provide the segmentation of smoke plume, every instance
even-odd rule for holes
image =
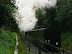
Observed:
[[[16,17],[15,17],[19,28],[20,30],[25,32],[28,31],[32,30],[35,26],[37,21],[39,20],[35,17],[35,11],[39,8],[44,8],[45,6],[49,8],[51,7],[55,7],[57,2],[57,0],[16,0],[16,4],[15,4],[18,8],[17,12],[16,13]]]

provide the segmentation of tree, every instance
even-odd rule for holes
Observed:
[[[14,11],[16,8],[14,4],[16,2],[13,0],[1,0],[0,3],[0,19],[1,17],[0,22],[0,27],[4,26],[9,29],[13,31],[17,30],[18,28],[15,20],[13,16],[13,13],[16,11]]]
[[[36,12],[36,16],[38,19],[37,26],[36,24],[37,27],[35,28],[41,28],[45,27],[46,28],[50,26],[53,26],[55,17],[56,16],[55,13],[56,12],[55,8],[47,8],[47,6],[44,10],[40,9],[39,8]]]
[[[56,16],[55,20],[56,20],[59,28],[63,31],[65,31],[72,30],[71,27],[72,29],[72,6],[71,8],[72,4],[72,0],[61,0],[56,9]]]
[[[60,31],[68,31],[72,30],[72,6],[71,8],[72,4],[72,0],[58,0],[57,6],[54,8],[47,8],[47,7],[43,9],[45,10],[41,9],[38,9],[36,12],[36,17],[38,18],[38,22],[37,23],[36,28],[40,28],[45,27],[54,26],[60,29],[62,30]]]

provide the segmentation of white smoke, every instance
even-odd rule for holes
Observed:
[[[50,8],[51,7],[55,7],[57,2],[57,0],[16,0],[16,4],[15,4],[18,8],[16,15],[16,19],[18,26],[20,29],[20,30],[25,32],[33,29],[35,26],[38,19],[35,17],[35,11],[39,8],[44,8],[46,6]]]

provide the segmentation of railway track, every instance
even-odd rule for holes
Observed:
[[[72,52],[67,50],[65,50],[61,48],[56,47],[52,45],[50,45],[45,42],[38,39],[31,38],[29,37],[25,37],[25,40],[29,43],[33,44],[34,46],[39,47],[37,48],[43,51],[48,54],[72,54]],[[49,45],[51,49],[52,47],[51,51],[45,48],[44,46],[40,45],[41,44],[45,45],[45,43],[48,47]],[[58,52],[52,50],[54,50],[55,47]],[[40,43],[37,43],[38,42]]]
[[[57,52],[58,53],[50,51],[45,48],[45,47],[40,45],[37,43],[35,42],[39,41],[43,44],[48,44],[44,42],[43,41],[31,38],[32,39],[27,39],[27,43],[28,42],[32,44],[40,49],[45,52],[49,54],[61,54]]]

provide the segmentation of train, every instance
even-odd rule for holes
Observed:
[[[31,31],[25,32],[25,36],[26,36],[28,40],[37,45],[41,46],[47,50],[50,51],[48,50],[52,51],[55,51],[55,47],[56,49],[59,48],[60,48],[61,44],[61,40],[60,42],[61,38],[61,34],[60,29],[53,27],[50,27],[46,28],[36,29]]]

